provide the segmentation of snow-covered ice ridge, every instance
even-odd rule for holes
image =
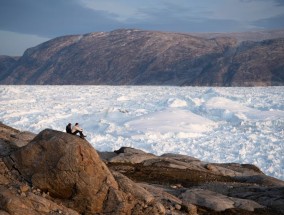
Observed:
[[[65,132],[65,127],[68,122],[74,123],[78,122],[83,127],[88,141],[99,151],[111,151],[116,150],[123,146],[129,146],[159,155],[166,153],[186,154],[210,162],[225,162],[248,163],[257,165],[265,174],[284,180],[284,149],[283,145],[284,129],[284,87],[230,88],[189,87],[115,86],[0,86],[0,121],[18,129],[31,131],[37,133],[46,128],[51,128]]]

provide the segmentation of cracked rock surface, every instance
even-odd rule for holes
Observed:
[[[181,215],[186,214],[237,214],[260,215],[265,214],[278,215],[284,214],[284,181],[264,175],[255,165],[230,163],[223,164],[209,163],[184,155],[165,154],[160,156],[149,154],[143,151],[127,147],[123,147],[113,152],[97,152],[87,141],[76,136],[49,129],[45,129],[37,135],[22,132],[0,123],[0,215],[66,214],[70,215],[83,214],[120,215],[148,214],[152,215],[173,214]]]

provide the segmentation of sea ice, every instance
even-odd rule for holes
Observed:
[[[64,131],[67,123],[79,122],[83,128],[88,140],[98,151],[111,151],[116,150],[123,146],[133,147],[159,155],[166,153],[185,154],[209,162],[226,162],[249,163],[257,165],[263,172],[277,178],[284,179],[284,96],[284,87],[229,88],[145,86],[0,86],[0,121],[18,129],[31,131],[37,133],[46,128]]]

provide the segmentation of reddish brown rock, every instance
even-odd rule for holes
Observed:
[[[127,187],[132,183],[118,185],[118,184],[106,165],[102,162],[94,148],[86,141],[76,136],[57,131],[46,129],[36,136],[29,144],[14,152],[8,157],[4,158],[7,164],[10,168],[18,171],[20,176],[34,186],[39,188],[44,192],[49,192],[50,196],[59,199],[64,199],[65,206],[74,209],[80,213],[89,214],[101,213],[116,214],[131,214],[131,211],[141,212],[145,209],[137,207],[142,203],[147,207],[150,214],[163,214],[163,210],[161,213],[150,213],[153,210],[160,207],[151,197],[153,201],[147,201],[141,197],[147,192],[138,195],[129,191],[132,189]],[[135,185],[135,191],[138,191],[138,185]]]
[[[6,159],[11,168],[17,169],[26,180],[42,190],[49,192],[51,196],[69,200],[69,205],[74,204],[74,208],[80,212],[98,213],[103,211],[103,205],[110,188],[117,189],[117,184],[109,170],[99,158],[97,153],[87,141],[81,139],[76,136],[50,130],[43,131],[28,145],[13,153],[10,157]]]
[[[227,164],[206,163],[194,158],[184,155],[167,154],[160,156],[146,153],[140,150],[124,147],[114,152],[100,153],[108,167],[102,162],[94,148],[86,141],[78,137],[57,131],[46,129],[39,134],[28,144],[0,157],[0,214],[2,215],[65,214],[74,215],[78,214],[127,215],[146,214],[155,215],[190,214],[194,215],[215,214],[284,215],[283,181],[265,175],[255,165],[247,164],[225,163]],[[20,132],[9,127],[4,127],[5,132],[0,133],[0,140],[8,140]],[[18,136],[20,141],[25,136]],[[8,145],[13,143],[8,141]]]
[[[67,208],[52,201],[32,193],[28,193],[28,194],[24,196],[22,195],[18,195],[12,190],[10,190],[4,187],[0,186],[0,209],[4,210],[7,213],[11,215],[45,215],[55,213],[56,215],[56,212],[61,211],[63,215],[64,214],[73,215],[79,215],[79,213],[71,209]]]
[[[0,123],[0,157],[6,156],[10,154],[10,153],[27,144],[33,139],[36,135],[32,133],[27,131],[23,131],[23,132],[6,125],[2,123]]]

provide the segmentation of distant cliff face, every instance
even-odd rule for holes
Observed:
[[[18,58],[18,57],[2,56],[0,56],[0,80],[1,80],[10,74],[6,73],[14,66],[12,65],[15,65]]]
[[[207,38],[194,36],[187,34],[134,30],[117,30],[107,33],[92,33],[81,36],[67,36],[54,39],[26,51],[22,57],[0,77],[0,84],[74,84],[119,85],[147,85],[210,86],[253,86],[284,85],[284,38],[253,42],[239,42],[232,37],[225,37]]]

